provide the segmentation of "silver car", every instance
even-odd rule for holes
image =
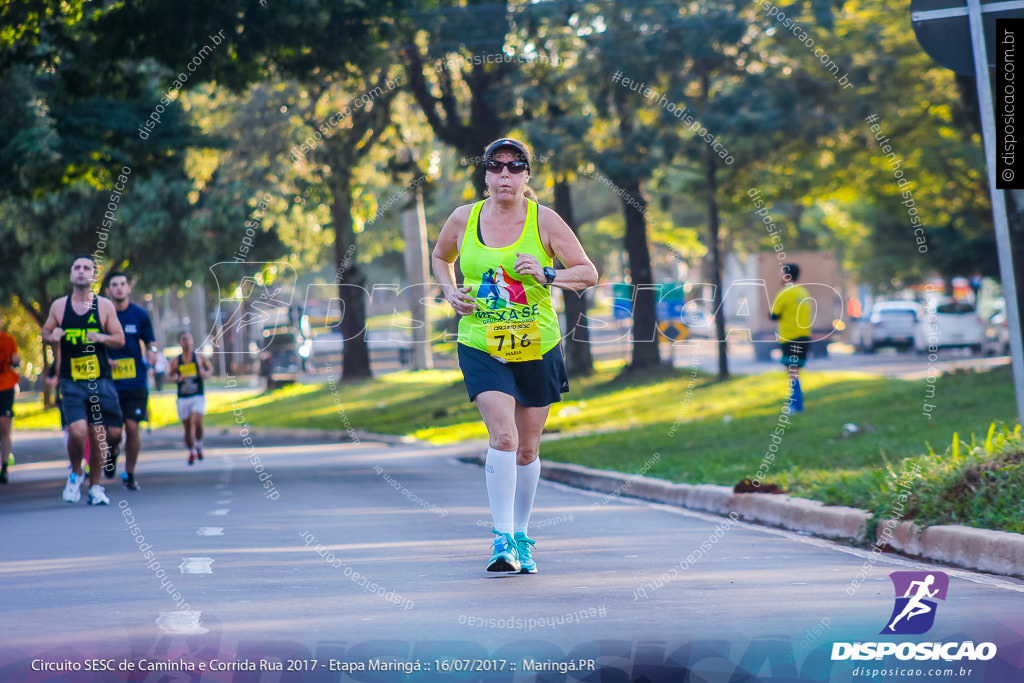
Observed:
[[[922,312],[920,305],[910,301],[883,301],[877,303],[872,307],[869,315],[862,319],[855,327],[853,341],[858,351],[865,353],[873,353],[878,349],[886,346],[901,349],[909,349],[914,345],[915,329]]]
[[[915,350],[919,353],[925,353],[932,347],[942,348],[965,347],[976,353],[982,350],[984,339],[984,327],[981,319],[972,304],[947,298],[943,300],[933,309],[928,309],[920,317],[915,336]]]

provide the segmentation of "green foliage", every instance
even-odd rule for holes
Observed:
[[[85,0],[5,0],[0,6],[0,72],[11,64],[33,59],[44,60],[48,40],[61,32],[62,28],[74,26],[82,17]]]
[[[931,453],[901,460],[899,465],[905,472],[916,466],[920,476],[910,483],[911,501],[903,518],[922,526],[938,524],[957,524],[1024,534],[1024,508],[1020,505],[1024,497],[1024,443],[1019,425],[1012,429],[1004,423],[993,422],[990,426],[984,443],[978,445],[973,434],[969,448],[964,449],[955,431],[952,444],[941,454]],[[872,508],[880,512],[876,517],[886,517],[885,511],[900,492],[897,487],[897,477],[890,471],[872,499]]]

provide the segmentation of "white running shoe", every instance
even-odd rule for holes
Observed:
[[[89,505],[109,505],[110,501],[106,494],[102,485],[97,484],[90,487],[87,501]]]
[[[77,503],[81,497],[81,491],[82,477],[71,472],[68,477],[62,496],[63,500],[69,503]]]

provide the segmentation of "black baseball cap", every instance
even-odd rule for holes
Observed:
[[[484,163],[491,161],[493,156],[499,151],[503,149],[510,149],[515,151],[527,165],[527,170],[531,170],[531,156],[525,144],[517,140],[510,138],[501,138],[489,144],[484,155]]]

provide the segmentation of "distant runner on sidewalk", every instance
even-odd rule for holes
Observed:
[[[135,471],[141,447],[140,422],[148,420],[148,367],[154,364],[158,350],[150,318],[146,310],[130,301],[131,286],[124,272],[111,271],[105,278],[104,291],[113,302],[125,334],[125,346],[109,353],[113,365],[112,369],[114,381],[124,422],[125,448],[125,468],[121,476],[124,486],[130,490],[139,490],[135,477]],[[107,478],[114,478],[122,433],[122,427],[110,428],[110,450],[103,472]]]
[[[88,500],[89,505],[107,505],[110,501],[100,483],[100,473],[108,449],[106,428],[121,425],[121,414],[107,353],[107,348],[121,348],[124,344],[124,334],[112,302],[93,293],[91,288],[96,276],[95,262],[88,256],[76,258],[72,265],[70,278],[73,289],[72,294],[57,299],[52,305],[42,331],[43,341],[59,343],[60,363],[58,373],[61,396],[61,413],[69,429],[68,452],[71,468],[62,496],[65,501],[75,504],[81,497],[80,487],[84,478],[82,467],[85,442],[89,440],[90,484]]]
[[[771,310],[771,319],[779,322],[778,337],[782,351],[781,363],[788,367],[790,390],[788,400],[792,412],[803,412],[803,396],[800,381],[800,370],[806,363],[810,342],[813,300],[807,290],[799,284],[800,268],[796,263],[786,263],[781,266],[781,279],[783,288],[779,293]]]
[[[177,410],[184,427],[184,436],[185,444],[189,451],[188,464],[193,465],[197,459],[203,460],[203,416],[206,410],[204,380],[212,375],[213,369],[208,360],[194,352],[192,335],[184,331],[178,338],[183,352],[169,362],[168,379],[177,382]]]
[[[553,210],[538,205],[535,194],[526,186],[530,176],[530,151],[521,141],[504,138],[490,144],[484,154],[488,199],[457,208],[444,225],[432,255],[433,270],[448,302],[459,315],[458,355],[470,400],[475,401],[487,428],[489,441],[485,464],[485,477],[494,527],[493,553],[486,571],[532,573],[537,571],[527,530],[540,474],[539,445],[549,409],[570,388],[560,346],[561,333],[552,302],[550,286],[579,291],[597,284],[597,271],[573,232]],[[458,257],[465,279],[462,288],[456,285],[454,263]],[[553,256],[562,262],[564,269],[553,269]]]

